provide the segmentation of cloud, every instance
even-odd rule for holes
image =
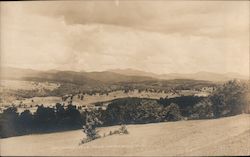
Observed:
[[[28,12],[51,17],[64,17],[66,24],[70,25],[79,24],[85,25],[86,24],[94,24],[96,23],[110,25],[114,25],[126,27],[131,27],[135,29],[140,29],[148,31],[156,31],[167,34],[176,33],[187,35],[199,35],[213,37],[226,37],[245,36],[245,31],[249,30],[247,22],[249,18],[249,2],[237,2],[229,1],[231,2],[211,1],[197,1],[193,2],[187,1],[176,1],[178,2],[168,1],[120,1],[118,7],[114,1],[89,1],[63,2],[56,2],[38,2],[23,6]]]
[[[112,2],[108,3],[100,2],[83,2],[76,1],[72,2],[26,2],[25,4],[17,2],[13,3],[5,3],[2,7],[2,21],[1,42],[2,46],[1,55],[3,65],[15,66],[29,68],[44,69],[78,70],[97,71],[118,68],[134,68],[157,73],[167,73],[171,72],[188,73],[201,71],[226,72],[238,72],[244,74],[248,74],[249,68],[249,41],[246,16],[245,14],[248,9],[241,3],[222,3],[212,2],[206,3],[196,2],[188,3],[184,2],[174,3],[128,2],[120,2],[119,7]]]

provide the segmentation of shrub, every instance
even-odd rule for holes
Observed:
[[[125,125],[122,124],[118,130],[110,131],[108,135],[109,136],[117,134],[121,135],[124,134],[129,134],[129,133]],[[106,134],[104,133],[103,137],[106,137]]]
[[[126,126],[125,125],[121,125],[121,127],[119,129],[119,134],[128,134],[129,133]]]

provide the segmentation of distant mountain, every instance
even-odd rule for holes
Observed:
[[[154,89],[158,91],[162,90],[181,89],[189,89],[205,87],[209,86],[213,86],[217,83],[203,80],[179,79],[175,79],[167,80],[162,78],[166,77],[171,78],[168,76],[164,76],[153,74],[145,73],[141,70],[139,74],[136,70],[126,75],[124,74],[126,73],[120,74],[117,72],[106,71],[100,72],[89,72],[61,71],[55,70],[41,71],[29,69],[24,69],[5,67],[6,68],[1,67],[1,72],[0,79],[4,79],[11,80],[9,79],[18,80],[32,81],[43,82],[50,82],[59,83],[60,87],[54,90],[43,93],[39,91],[30,91],[33,93],[24,93],[26,98],[26,96],[33,97],[34,95],[43,96],[60,96],[71,93],[76,93],[79,91],[89,92],[98,91],[106,92],[112,90],[121,90],[132,89],[136,88],[142,90]],[[17,94],[22,95],[22,92]]]
[[[160,77],[158,75],[153,73],[141,71],[142,70],[138,70],[127,68],[129,69],[114,69],[108,70],[108,71],[124,75],[133,76],[143,76],[156,78]]]
[[[155,78],[145,76],[129,75],[125,75],[108,71],[104,71],[102,72],[85,72],[85,74],[88,78],[96,80],[107,83],[120,82],[137,82],[150,80],[154,80]]]
[[[173,73],[165,74],[158,74],[146,72],[138,70],[130,69],[112,69],[111,72],[114,72],[119,74],[131,76],[132,75],[141,76],[145,76],[154,78],[167,80],[176,79],[188,79],[197,80],[216,81],[225,81],[233,79],[240,79],[245,80],[249,79],[247,76],[241,75],[237,73],[226,73],[222,74],[209,72],[201,72],[186,74]]]
[[[64,82],[71,83],[85,85],[97,85],[97,86],[109,83],[126,82],[137,82],[150,80],[154,80],[155,78],[139,76],[129,76],[107,71],[101,72],[86,72],[64,71],[51,70],[47,71],[41,71],[29,69],[24,69],[8,67],[5,67],[1,68],[1,78],[6,79],[16,79],[27,80],[48,81]]]
[[[0,71],[1,77],[1,78],[10,79],[21,79],[23,77],[35,77],[40,76],[38,75],[42,72],[36,70],[30,69],[12,68],[14,67],[1,67]]]
[[[26,69],[7,67],[1,67],[1,78],[9,79],[13,79],[32,80],[57,81],[81,84],[87,84],[100,85],[104,83],[108,83],[127,82],[137,82],[153,80],[161,80],[184,79],[198,80],[213,81],[225,81],[233,79],[241,79],[246,80],[249,78],[246,76],[244,76],[237,73],[229,73],[221,74],[209,72],[200,72],[188,74],[171,73],[167,74],[157,74],[131,69],[116,69],[100,72],[87,72],[83,71],[79,72],[71,71],[61,71],[55,70],[41,71],[30,69]]]

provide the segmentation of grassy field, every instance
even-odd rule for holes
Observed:
[[[49,91],[52,91],[60,87],[60,85],[59,83],[41,82],[28,81],[18,80],[1,80],[0,83],[0,106],[12,104],[13,103],[18,104],[26,98],[18,97],[17,94],[20,93],[27,92],[41,93],[45,93]]]
[[[161,156],[199,155],[250,155],[250,115],[245,114],[235,116],[211,120],[200,120],[184,121],[136,125],[129,125],[127,126],[129,133],[128,135],[114,135],[105,137],[79,146],[78,144],[84,136],[81,130],[35,135],[31,135],[1,139],[1,155],[28,155],[32,156],[34,155],[83,156],[87,155],[100,156],[154,156],[156,155]],[[101,135],[115,129],[120,126],[115,126],[111,127],[107,127],[99,128]]]
[[[93,104],[97,102],[105,102],[110,101],[114,99],[121,98],[130,97],[147,98],[156,99],[168,97],[169,98],[176,97],[182,95],[182,96],[197,95],[207,96],[210,93],[206,92],[191,90],[181,90],[179,91],[179,95],[175,93],[176,94],[169,92],[170,93],[158,92],[145,92],[147,91],[138,92],[138,90],[130,91],[128,93],[124,93],[124,91],[120,90],[118,91],[110,92],[108,95],[104,94],[105,95],[100,95],[99,93],[92,95],[85,94],[83,100],[78,99],[76,95],[73,99],[73,104],[77,106],[87,106],[91,104]],[[24,98],[20,100],[15,99],[14,97],[13,100],[6,101],[8,100],[5,97],[5,102],[0,103],[1,111],[5,108],[4,106],[12,104],[15,104],[18,109],[18,112],[22,112],[26,109],[28,109],[33,112],[37,109],[36,105],[40,105],[42,104],[45,106],[54,106],[56,103],[67,104],[68,100],[63,102],[61,97],[52,96],[48,96],[46,97],[42,97]],[[19,104],[23,104],[20,107]]]
[[[53,90],[59,87],[61,85],[55,83],[43,82],[26,81],[18,80],[1,80],[1,88],[5,89],[4,90],[8,89],[13,90],[19,89],[26,90],[33,90],[37,89],[42,90],[42,89]]]

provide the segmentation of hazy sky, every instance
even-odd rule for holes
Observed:
[[[65,1],[43,2],[28,1],[24,2],[1,2],[1,65],[45,70],[49,69],[97,71],[120,68],[131,68],[158,73],[168,73],[172,72],[183,73],[191,73],[201,71],[206,71],[223,73],[228,72],[236,72],[248,75],[249,69],[249,1],[236,2],[230,1],[223,1],[219,2],[213,1],[139,1],[119,1],[75,1],[69,2]]]

